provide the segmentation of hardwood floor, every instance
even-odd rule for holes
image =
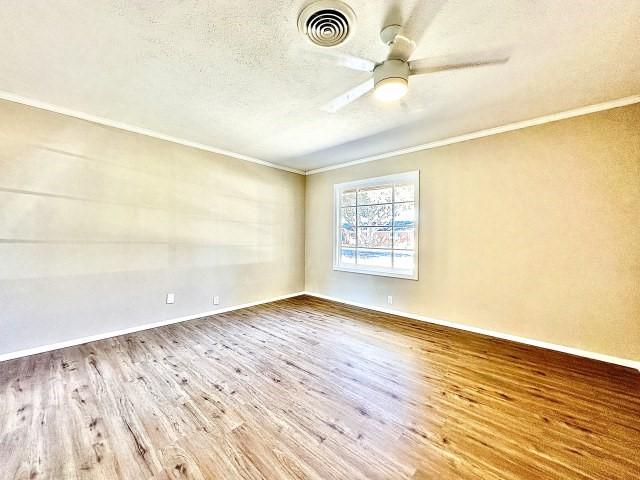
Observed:
[[[166,479],[173,478],[216,479],[635,479],[640,478],[640,374],[633,370],[307,297],[296,298],[15,360],[0,363],[0,479]]]

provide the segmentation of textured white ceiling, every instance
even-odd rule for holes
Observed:
[[[367,74],[355,72],[297,55],[305,41],[297,31],[296,20],[305,0],[116,1],[98,0],[19,0],[0,3],[0,90],[10,93],[303,170],[330,165],[469,132],[640,93],[640,0],[437,0],[431,1],[347,0],[358,16],[357,32],[340,51],[382,61],[387,48],[378,41],[378,33],[393,6],[404,18],[414,12],[409,27],[416,32],[425,30],[414,57],[477,53],[480,59],[492,49],[507,50],[512,57],[506,65],[414,77],[404,106],[380,104],[370,95],[332,115],[319,110],[331,98],[367,78]]]

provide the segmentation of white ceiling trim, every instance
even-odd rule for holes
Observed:
[[[543,124],[633,104],[640,103],[640,94],[591,105],[548,115],[456,136],[360,159],[307,171],[299,170],[212,146],[167,135],[158,132],[74,110],[61,107],[0,90],[0,99],[22,104],[73,117],[83,120],[143,135],[202,150],[277,169],[303,175],[310,175],[416,152],[435,148]]]
[[[135,133],[206,151],[265,166],[298,174],[305,175],[304,171],[276,164],[230,151],[164,134],[143,128],[116,121],[74,110],[61,107],[36,100],[27,98],[4,91],[0,91],[0,99],[22,104],[33,107],[69,116],[110,127]]]
[[[305,174],[310,175],[370,162],[410,153],[431,149],[475,139],[561,120],[633,104],[640,103],[640,94],[565,111],[539,117],[492,128],[469,133],[458,136],[447,138],[423,144],[378,155],[307,171]]]

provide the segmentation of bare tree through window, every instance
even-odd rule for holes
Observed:
[[[373,271],[398,273],[402,276],[415,276],[416,265],[417,211],[417,171],[411,173],[381,178],[377,181],[365,180],[359,185],[346,184],[336,186],[337,198],[338,230],[336,266],[355,267],[366,272],[369,266]]]

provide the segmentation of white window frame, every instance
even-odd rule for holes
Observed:
[[[333,213],[334,217],[333,228],[333,270],[340,271],[373,275],[406,279],[418,280],[419,261],[418,257],[419,243],[419,170],[359,180],[334,185],[334,198]],[[412,183],[414,187],[415,226],[414,253],[414,267],[413,274],[406,274],[392,268],[340,264],[340,249],[341,245],[340,230],[340,223],[341,195],[344,190],[355,189],[380,184],[388,184],[391,183]],[[396,204],[393,198],[392,205]]]

